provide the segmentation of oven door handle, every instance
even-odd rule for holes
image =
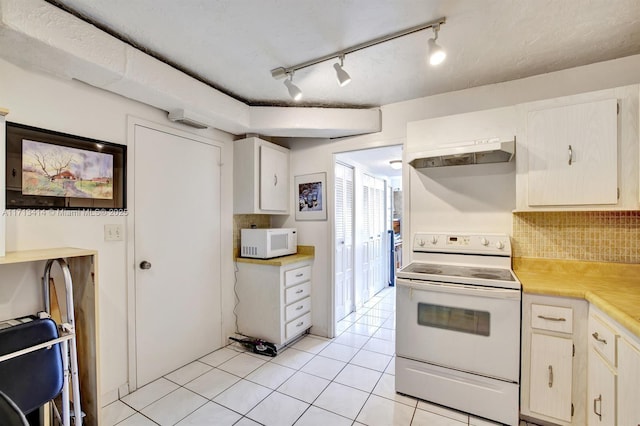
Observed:
[[[396,284],[398,286],[409,288],[414,291],[435,292],[493,298],[520,300],[521,295],[519,290],[510,289],[494,288],[447,283],[438,283],[425,281],[401,279],[397,279]]]

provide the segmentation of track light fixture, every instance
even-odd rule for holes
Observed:
[[[336,71],[336,75],[338,83],[340,87],[344,87],[345,86],[351,82],[351,78],[350,76],[343,68],[344,55],[340,55],[340,63],[335,63],[333,66]]]
[[[333,59],[340,59],[340,63],[335,63],[333,66],[335,70],[339,85],[344,86],[350,82],[351,78],[347,72],[343,69],[343,63],[345,55],[411,34],[430,28],[434,30],[434,37],[428,41],[429,51],[429,61],[431,65],[436,65],[442,62],[446,58],[446,53],[443,48],[436,43],[441,25],[446,23],[446,17],[441,18],[378,38],[314,59],[289,67],[279,67],[271,70],[272,77],[276,79],[285,79],[284,83],[289,91],[290,96],[297,101],[302,98],[302,91],[292,82],[293,72]]]
[[[292,80],[293,78],[293,72],[289,72],[288,75],[288,79],[285,79],[284,84],[287,88],[290,96],[294,101],[300,101],[302,98],[303,94],[300,88],[294,84]]]
[[[446,52],[441,46],[436,43],[438,36],[438,32],[441,24],[437,24],[432,27],[434,33],[434,37],[428,40],[429,62],[432,65],[438,65],[443,62],[446,57]]]

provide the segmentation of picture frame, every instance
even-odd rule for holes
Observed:
[[[302,221],[306,220],[311,221],[316,221],[327,220],[326,176],[325,172],[295,176],[294,183],[296,202],[296,210],[295,219]]]
[[[107,209],[124,211],[126,207],[126,146],[14,123],[6,122],[6,209],[35,209],[48,210],[55,209],[74,210]]]

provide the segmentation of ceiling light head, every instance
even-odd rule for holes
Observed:
[[[288,73],[289,77],[288,79],[285,79],[284,84],[287,88],[290,96],[296,102],[301,100],[303,95],[301,89],[292,82],[293,77],[293,73]]]
[[[402,160],[392,160],[388,162],[390,163],[389,164],[392,169],[397,170],[402,168]]]
[[[350,75],[346,72],[343,68],[344,55],[340,55],[340,63],[335,63],[333,66],[336,71],[336,75],[338,83],[340,87],[343,87],[350,83],[351,79]]]
[[[440,26],[439,24],[432,26],[434,33],[434,37],[428,40],[429,62],[432,65],[438,65],[444,61],[446,57],[446,52],[441,46],[436,43],[438,37],[438,33]]]

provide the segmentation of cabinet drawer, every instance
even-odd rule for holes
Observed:
[[[303,266],[305,267],[298,268],[291,270],[285,272],[285,287],[286,287],[310,280],[311,276],[311,266]]]
[[[285,309],[285,321],[288,322],[295,318],[300,316],[310,311],[311,301],[311,297],[306,297],[306,298],[287,306]]]
[[[531,326],[534,328],[571,334],[572,333],[573,315],[572,308],[535,304],[531,304]]]
[[[285,304],[289,304],[293,302],[309,296],[311,288],[310,282],[306,282],[301,284],[291,287],[285,289]]]
[[[288,340],[303,332],[311,326],[311,315],[312,314],[308,313],[303,316],[292,321],[286,324],[286,335],[285,339]]]
[[[617,364],[616,354],[617,338],[616,332],[604,324],[600,318],[592,314],[589,318],[589,327],[588,331],[589,335],[588,339],[595,348],[611,366],[615,367]]]

